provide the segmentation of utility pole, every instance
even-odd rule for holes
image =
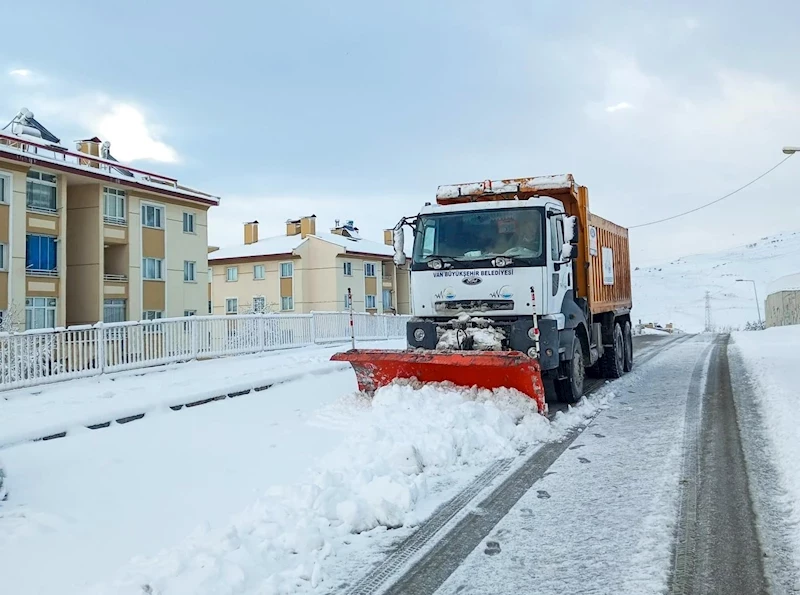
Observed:
[[[705,332],[712,332],[713,328],[712,320],[711,303],[711,299],[710,292],[706,290],[705,295]]]
[[[763,321],[761,314],[760,303],[758,296],[756,282],[750,279],[736,279],[737,282],[747,282],[752,283],[754,291],[755,300],[757,308],[758,317],[759,325],[759,330],[762,330],[764,328]]]

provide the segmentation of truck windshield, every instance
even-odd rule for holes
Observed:
[[[471,211],[419,216],[415,238],[412,264],[418,269],[426,269],[428,261],[438,257],[448,265],[457,268],[464,268],[488,265],[485,261],[500,256],[510,257],[515,264],[526,266],[541,266],[543,258],[543,209],[534,207]]]

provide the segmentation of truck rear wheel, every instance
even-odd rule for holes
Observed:
[[[624,360],[624,370],[626,373],[631,371],[633,367],[633,354],[632,331],[630,322],[626,321],[623,328],[623,334],[625,355]]]
[[[602,373],[604,378],[614,379],[622,377],[625,372],[625,352],[623,332],[619,323],[615,323],[614,325],[612,345],[604,347],[604,353],[600,361]]]
[[[579,340],[576,336],[573,341],[571,360],[562,362],[559,371],[561,377],[555,380],[555,386],[559,401],[565,403],[573,404],[578,402],[583,397],[585,373],[583,351]]]

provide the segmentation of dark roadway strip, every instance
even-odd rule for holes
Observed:
[[[437,540],[432,547],[384,592],[383,587],[421,551],[427,548],[441,529],[463,509],[488,485],[512,466],[516,459],[505,459],[495,462],[455,497],[441,507],[411,535],[394,547],[382,562],[352,585],[340,585],[338,591],[347,588],[348,595],[367,595],[380,592],[387,595],[416,594],[433,594],[535,482],[542,478],[548,469],[589,424],[570,430],[562,441],[546,444],[538,449],[518,468],[477,505],[477,509],[469,513]],[[689,339],[689,334],[662,341],[660,345],[649,350],[636,364],[642,365],[672,346]],[[601,380],[592,384],[588,392],[593,392],[606,382]],[[551,408],[551,416],[564,407]]]
[[[715,593],[757,595],[769,593],[764,572],[763,551],[758,538],[756,517],[754,513],[733,394],[728,359],[728,336],[723,336],[713,345],[704,394],[699,385],[705,358],[701,358],[694,371],[687,409],[686,450],[681,504],[670,590],[671,595],[698,595]]]

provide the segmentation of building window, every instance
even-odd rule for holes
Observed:
[[[350,295],[346,293],[344,296],[344,306],[345,310],[350,308],[352,304],[351,300]]]
[[[104,221],[108,223],[124,225],[126,222],[126,195],[125,191],[108,187],[104,187],[103,191],[104,201]]]
[[[45,173],[32,170],[27,173],[26,194],[26,204],[28,209],[47,212],[57,212],[57,179],[55,175]]]
[[[352,263],[350,262],[344,262],[343,265],[343,271],[345,276],[352,276]]]
[[[238,314],[238,298],[226,298],[226,314]]]
[[[10,204],[11,199],[12,185],[12,177],[8,174],[0,173],[0,204]]]
[[[0,242],[0,271],[4,271],[8,270],[8,245]]]
[[[265,265],[254,265],[253,274],[253,278],[256,280],[263,280],[265,277]]]
[[[213,305],[211,300],[209,300],[208,303],[208,313],[211,314],[213,313]]]
[[[55,237],[30,234],[26,236],[26,272],[34,274],[40,274],[55,275],[57,272],[57,246]]]
[[[377,308],[376,303],[376,296],[374,295],[366,295],[365,298],[365,305],[366,309],[375,309]]]
[[[195,215],[192,213],[183,212],[183,233],[195,233]]]
[[[103,322],[110,323],[122,322],[126,320],[126,299],[105,299],[103,306]]]
[[[55,327],[56,313],[56,298],[35,297],[26,299],[26,329],[43,329]]]
[[[383,303],[383,308],[386,309],[392,308],[392,291],[388,289],[384,289],[382,293]]]
[[[192,261],[184,261],[184,282],[196,282],[196,262]]]
[[[184,317],[196,316],[196,310],[184,310]]]
[[[252,308],[255,313],[264,313],[266,310],[266,298],[263,296],[257,296],[253,297]]]
[[[146,227],[161,229],[164,227],[164,207],[155,205],[143,204],[141,207],[142,225]]]
[[[293,263],[290,262],[286,263],[280,263],[280,278],[291,278],[293,275]]]
[[[293,310],[293,297],[289,296],[287,297],[282,297],[281,300],[281,309],[284,311],[289,311]]]
[[[155,320],[163,318],[163,311],[153,310],[144,310],[142,316],[142,320]]]
[[[375,277],[375,264],[373,263],[365,263],[364,266],[364,273],[366,277]]]
[[[238,279],[238,267],[227,267],[226,272],[226,280],[229,282],[236,282]]]
[[[163,280],[163,259],[153,258],[142,258],[142,278],[146,280]]]

